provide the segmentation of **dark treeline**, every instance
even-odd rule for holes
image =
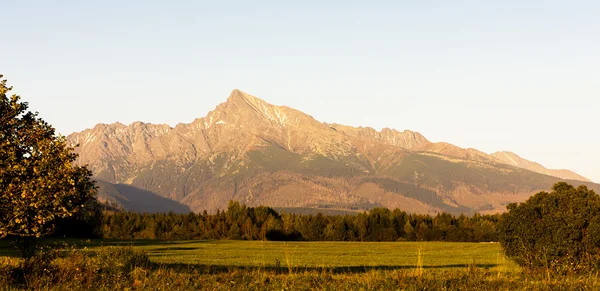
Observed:
[[[479,242],[497,241],[498,237],[496,226],[500,215],[491,215],[455,216],[445,213],[435,215],[409,214],[398,209],[390,210],[383,208],[376,208],[366,212],[353,215],[337,215],[333,216],[280,213],[269,207],[248,207],[237,202],[230,202],[226,211],[219,211],[215,214],[194,214],[154,213],[110,212],[105,213],[101,232],[105,239],[156,239],[167,240],[212,239],[272,240],[337,241],[434,241]]]

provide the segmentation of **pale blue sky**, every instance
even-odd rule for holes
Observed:
[[[232,89],[237,88],[277,105],[285,105],[304,111],[319,120],[357,126],[385,127],[418,131],[433,141],[443,141],[488,152],[508,150],[552,168],[568,168],[600,183],[600,121],[600,1],[155,1],[24,1],[0,0],[3,21],[0,48],[0,72],[27,102],[64,135],[103,123],[140,121],[173,125],[203,116],[227,98]]]

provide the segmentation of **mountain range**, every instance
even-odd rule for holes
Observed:
[[[566,170],[551,170],[508,151],[489,154],[470,148],[466,149],[443,142],[430,142],[420,133],[408,130],[400,131],[386,128],[380,131],[367,127],[354,127],[320,122],[308,115],[292,108],[273,105],[239,90],[233,90],[228,99],[204,117],[174,126],[136,122],[126,125],[120,123],[102,124],[67,137],[69,143],[77,145],[78,163],[88,165],[99,184],[99,199],[116,203],[129,210],[144,212],[170,211],[181,212],[215,211],[226,208],[229,200],[236,200],[251,206],[262,205],[290,209],[362,211],[377,207],[397,208],[414,213],[491,213],[504,211],[508,203],[523,201],[536,192],[550,189],[554,183],[564,180],[576,185],[583,184],[597,191],[600,186],[573,172]]]

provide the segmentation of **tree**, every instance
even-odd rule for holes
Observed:
[[[582,185],[577,188],[563,182],[554,185],[552,193],[541,192],[529,198],[526,202],[519,204],[509,204],[508,212],[502,215],[497,227],[501,244],[508,256],[527,269],[532,270],[542,269],[550,271],[574,273],[598,268],[600,261],[600,197],[593,191]]]
[[[9,236],[19,238],[37,238],[52,233],[57,219],[72,217],[85,207],[83,206],[95,197],[95,186],[91,178],[91,172],[85,167],[74,165],[77,155],[62,136],[57,136],[53,127],[38,117],[38,113],[28,111],[28,103],[20,101],[19,95],[6,96],[13,88],[6,85],[6,80],[1,80],[0,85],[0,239]]]
[[[413,240],[415,239],[414,228],[411,223],[410,219],[407,219],[404,227],[403,230],[405,234],[405,237],[403,237],[407,240]]]

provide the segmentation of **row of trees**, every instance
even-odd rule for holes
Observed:
[[[440,241],[463,241],[470,242],[497,241],[498,235],[496,229],[499,215],[454,216],[444,213],[433,216],[407,213],[398,209],[390,210],[383,208],[375,208],[370,211],[353,215],[337,215],[333,216],[280,213],[269,207],[250,207],[231,200],[226,211],[219,211],[215,214],[173,214],[145,214],[126,212],[106,213],[101,231],[103,238],[118,239],[234,239],[257,240],[356,241],[395,241],[399,240]]]

